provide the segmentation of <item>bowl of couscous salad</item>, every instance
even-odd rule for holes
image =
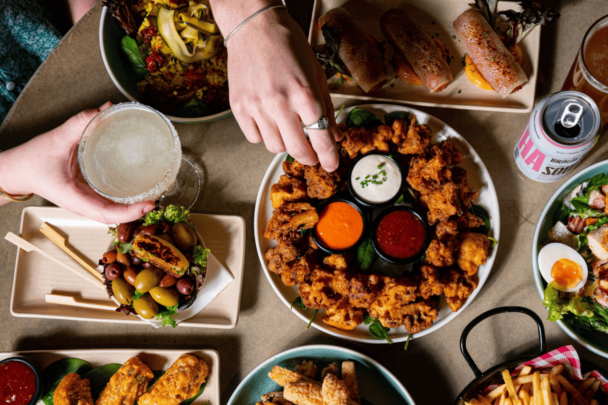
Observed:
[[[129,100],[143,103],[159,110],[174,122],[191,123],[209,122],[231,115],[228,92],[227,61],[227,51],[223,44],[224,38],[213,18],[212,11],[208,0],[105,0],[100,23],[100,47],[105,66],[115,85]]]

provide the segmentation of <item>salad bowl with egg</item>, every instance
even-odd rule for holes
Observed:
[[[542,213],[536,228],[532,250],[532,258],[535,282],[539,294],[548,312],[548,319],[557,323],[568,335],[599,355],[608,356],[608,302],[608,161],[603,161],[579,172],[560,187],[550,200]]]

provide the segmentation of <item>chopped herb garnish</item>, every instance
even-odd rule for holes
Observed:
[[[361,178],[359,177],[358,177],[354,180],[359,180]]]
[[[370,176],[371,175],[368,175],[364,178],[368,179]]]
[[[434,59],[433,58],[432,55],[429,59],[430,60]]]
[[[382,164],[380,164],[376,167],[379,169],[382,169]]]
[[[489,34],[486,32],[484,32],[484,36],[487,36]]]
[[[452,38],[455,39],[457,38],[456,35],[453,35]]]
[[[477,71],[473,70],[471,72],[473,73]]]
[[[458,94],[461,94],[461,90],[458,90]]]
[[[492,56],[491,61],[494,61],[494,57],[493,58]]]

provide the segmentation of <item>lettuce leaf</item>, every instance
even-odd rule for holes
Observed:
[[[144,218],[143,226],[152,225],[161,222],[168,222],[174,224],[181,222],[189,222],[189,215],[190,211],[183,207],[178,207],[174,205],[169,205],[167,207],[152,211],[146,214]]]
[[[577,296],[569,300],[560,298],[558,290],[553,287],[551,282],[545,290],[543,304],[548,310],[549,314],[548,319],[553,322],[560,320],[564,320],[572,326],[591,331],[593,330],[608,333],[608,309],[602,307],[590,298]]]
[[[208,253],[211,251],[208,249],[204,249],[201,245],[197,245],[194,249],[193,256],[193,260],[196,264],[202,268],[206,268],[207,264]]]

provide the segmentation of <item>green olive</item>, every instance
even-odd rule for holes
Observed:
[[[164,275],[164,271],[156,267],[152,267],[143,270],[135,277],[135,287],[140,293],[144,293],[149,291],[153,288],[157,286]]]
[[[149,294],[145,294],[135,301],[133,301],[133,307],[138,315],[139,315],[146,319],[151,319],[155,317],[159,312],[159,308],[156,302],[151,298]]]
[[[174,225],[171,232],[174,241],[178,248],[179,248],[183,251],[188,252],[192,251],[197,243],[198,239],[196,233],[192,227],[186,223],[181,222]]]
[[[158,303],[166,307],[172,307],[178,304],[179,300],[179,295],[177,291],[173,288],[155,287],[149,291],[152,298]]]
[[[112,282],[112,290],[114,295],[118,301],[122,304],[127,305],[131,305],[132,301],[132,297],[134,293],[134,287],[127,282],[123,277],[116,277]]]

